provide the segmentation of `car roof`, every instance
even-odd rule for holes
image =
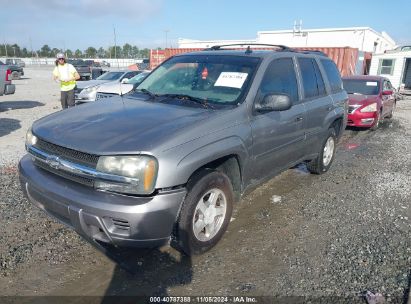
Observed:
[[[344,79],[359,80],[365,80],[378,81],[388,79],[386,78],[381,76],[373,75],[354,75],[350,76],[346,76],[342,77],[343,81]]]

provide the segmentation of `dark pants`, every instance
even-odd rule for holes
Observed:
[[[61,105],[63,109],[69,108],[70,107],[74,107],[75,105],[74,93],[74,89],[73,89],[69,91],[61,91]]]

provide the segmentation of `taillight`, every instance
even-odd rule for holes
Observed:
[[[9,68],[6,72],[6,81],[11,81],[11,71]]]

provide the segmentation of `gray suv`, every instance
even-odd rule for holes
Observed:
[[[189,255],[202,253],[214,246],[222,236],[229,224],[234,203],[253,188],[277,174],[301,162],[306,162],[309,171],[320,175],[329,169],[333,160],[337,141],[346,126],[348,96],[342,87],[340,75],[334,62],[321,53],[303,52],[279,46],[274,50],[226,49],[217,46],[205,51],[183,54],[170,58],[157,68],[130,94],[93,103],[52,114],[35,122],[27,134],[26,147],[28,154],[21,159],[19,167],[22,188],[29,200],[55,218],[72,228],[93,244],[107,243],[119,246],[158,246],[168,243]]]

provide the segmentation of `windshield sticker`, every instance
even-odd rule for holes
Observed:
[[[234,72],[222,72],[215,83],[214,86],[219,86],[236,88],[240,89],[243,85],[248,75],[248,73]]]
[[[366,82],[366,86],[377,86],[377,82]]]

